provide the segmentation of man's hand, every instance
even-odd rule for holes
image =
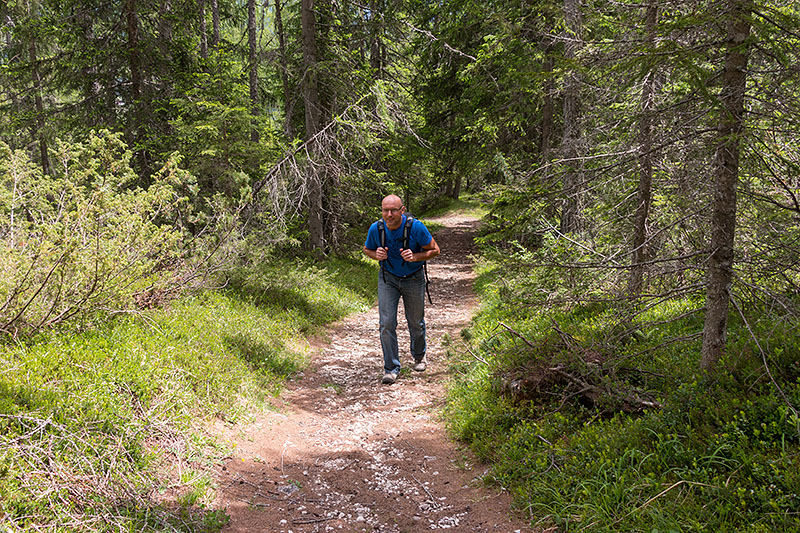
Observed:
[[[362,249],[364,254],[370,258],[374,260],[381,261],[386,260],[388,256],[388,248],[383,247],[379,247],[374,250],[367,248],[365,245]]]
[[[422,248],[422,250],[414,254],[411,249],[401,249],[401,257],[407,262],[427,261],[439,255],[441,249],[433,238],[430,243]]]

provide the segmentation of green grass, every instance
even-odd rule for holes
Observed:
[[[431,233],[434,234],[445,227],[442,223],[432,220],[430,220],[450,213],[457,212],[464,215],[468,215],[480,219],[488,212],[488,208],[477,199],[467,194],[463,194],[457,201],[451,198],[441,198],[435,206],[431,207],[419,215],[419,219],[423,222]]]
[[[486,259],[479,267],[478,285],[483,305],[465,339],[470,341],[472,352],[488,364],[479,363],[471,354],[455,355],[452,363],[460,375],[450,387],[446,418],[452,433],[494,466],[489,479],[506,487],[534,525],[565,531],[796,531],[800,529],[800,425],[789,404],[800,407],[800,344],[795,326],[777,321],[757,308],[745,310],[788,403],[766,377],[760,353],[741,319],[732,315],[729,330],[728,354],[711,380],[699,374],[700,339],[696,337],[672,344],[665,341],[702,330],[702,313],[686,313],[703,305],[690,299],[673,300],[654,307],[636,318],[628,335],[620,335],[619,305],[599,303],[544,309],[532,306],[529,297],[540,285],[535,273],[520,279],[504,265]],[[601,403],[588,407],[575,399],[529,400],[511,397],[501,386],[503,376],[535,367],[537,361],[566,364],[568,369],[586,369],[575,362],[582,349],[607,355],[606,366],[641,369],[646,373],[608,372],[606,384],[613,390],[632,386],[654,393],[663,407],[629,415]],[[570,349],[554,328],[555,324],[570,337]],[[501,326],[500,321],[525,338],[533,347]]]
[[[250,417],[283,383],[306,365],[309,346],[305,339],[328,323],[354,311],[367,308],[375,297],[375,265],[355,257],[321,262],[301,258],[264,263],[256,269],[236,271],[227,289],[187,297],[162,310],[118,317],[99,328],[81,333],[54,333],[24,343],[0,347],[0,516],[10,530],[162,530],[211,531],[220,529],[227,520],[224,513],[207,508],[215,489],[207,468],[230,451],[205,433],[204,424],[215,418],[233,422]],[[172,465],[178,456],[184,465],[182,478]]]
[[[419,213],[420,218],[424,219],[429,218],[434,218],[454,212],[458,212],[465,215],[470,215],[479,218],[483,217],[489,210],[487,206],[476,197],[464,192],[458,199],[454,199],[445,197],[438,199],[436,205],[430,206],[423,212]]]

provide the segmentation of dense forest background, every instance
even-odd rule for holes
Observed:
[[[453,391],[454,432],[503,466],[498,474],[532,515],[566,528],[627,523],[624,506],[644,511],[646,527],[690,528],[717,523],[762,530],[796,526],[800,511],[798,313],[800,298],[800,9],[795,1],[769,1],[417,0],[279,0],[256,2],[145,0],[63,2],[14,0],[0,6],[0,271],[0,330],[11,343],[24,343],[55,327],[83,328],[173,300],[191,289],[228,283],[235,268],[256,264],[267,252],[289,258],[342,256],[358,247],[383,195],[397,191],[415,213],[467,195],[486,205],[479,288],[487,305],[463,340],[465,381]],[[604,470],[601,454],[615,450],[638,468],[635,496],[618,494],[626,474]],[[589,477],[588,463],[607,484],[591,485],[565,480],[573,468]],[[568,443],[555,441],[566,432],[577,435]]]

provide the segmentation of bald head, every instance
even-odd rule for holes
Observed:
[[[402,222],[402,215],[405,210],[401,198],[398,196],[393,194],[386,196],[381,202],[382,216],[388,228],[393,230],[400,226]]]
[[[382,200],[382,208],[388,206],[392,207],[396,206],[398,207],[402,207],[402,200],[398,195],[391,194],[387,196]]]

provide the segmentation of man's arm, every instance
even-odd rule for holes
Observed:
[[[401,251],[401,255],[406,262],[415,262],[426,261],[432,259],[440,254],[440,248],[433,237],[428,245],[422,247],[422,251],[414,253],[409,249],[404,249]]]
[[[387,249],[380,247],[374,250],[372,250],[364,246],[362,250],[364,254],[372,259],[379,261],[383,261],[383,260],[387,259]]]

